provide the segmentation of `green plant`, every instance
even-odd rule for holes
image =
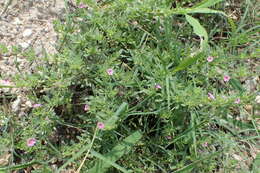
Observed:
[[[60,37],[57,47],[59,51],[56,55],[46,57],[44,63],[37,67],[36,72],[30,75],[26,74],[19,74],[13,79],[18,87],[26,87],[28,91],[28,97],[36,103],[41,103],[39,107],[33,108],[29,115],[21,120],[13,120],[14,128],[20,132],[15,134],[12,149],[21,151],[12,158],[23,157],[21,164],[0,168],[0,170],[11,170],[27,167],[37,163],[43,165],[39,170],[60,172],[67,169],[98,172],[216,172],[222,169],[229,171],[237,170],[235,166],[238,161],[233,156],[249,149],[245,142],[256,146],[259,133],[255,119],[244,121],[238,118],[243,115],[252,116],[244,110],[244,105],[252,104],[255,94],[247,91],[239,80],[253,74],[242,64],[244,57],[240,54],[232,54],[234,48],[238,42],[232,40],[236,25],[223,11],[210,9],[222,1],[207,0],[194,4],[194,1],[184,1],[194,5],[189,7],[178,4],[176,9],[172,7],[172,1],[158,1],[154,0],[138,1],[125,0],[115,1],[82,1],[87,4],[89,8],[78,8],[72,13],[68,13],[64,22],[56,21],[54,26]],[[210,20],[214,15],[216,23],[225,21],[224,29],[228,28],[231,36],[228,42],[220,41],[212,45],[212,32],[207,28],[215,28],[204,21]],[[32,137],[37,139],[36,145],[29,147],[25,140]],[[105,127],[97,132],[97,122],[104,123]],[[30,53],[30,60],[34,61],[33,53]],[[49,168],[51,164],[56,165],[56,169]],[[12,141],[4,137],[7,144]]]

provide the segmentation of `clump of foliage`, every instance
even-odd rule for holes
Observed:
[[[241,121],[238,117],[251,115],[242,109],[245,104],[250,104],[256,94],[246,90],[241,83],[241,79],[253,75],[245,65],[241,64],[246,56],[255,58],[252,50],[246,54],[242,54],[236,51],[239,40],[235,41],[231,36],[239,31],[234,21],[223,12],[209,8],[214,6],[220,9],[224,4],[219,1],[208,0],[198,3],[194,1],[179,2],[150,0],[140,1],[123,0],[115,1],[99,1],[101,2],[85,1],[85,8],[77,8],[72,13],[68,13],[64,22],[56,21],[55,28],[59,34],[58,54],[47,57],[32,75],[23,74],[18,76],[14,79],[18,86],[26,87],[31,100],[41,104],[32,109],[26,117],[16,120],[14,115],[0,115],[11,118],[2,125],[7,130],[1,131],[2,139],[0,145],[7,147],[12,144],[14,158],[18,165],[0,168],[2,170],[25,168],[31,165],[40,165],[38,169],[34,168],[33,172],[49,172],[69,169],[93,172],[185,172],[216,172],[223,169],[229,171],[236,170],[237,161],[231,154],[248,150],[242,142],[256,144],[258,132],[254,118],[247,122]],[[221,28],[229,31],[230,36],[226,34],[225,42],[213,42],[211,37],[222,32]],[[215,19],[216,23],[224,23],[225,27],[211,30],[205,21]],[[28,139],[32,140],[33,145],[28,146]],[[97,122],[102,123],[97,126]]]

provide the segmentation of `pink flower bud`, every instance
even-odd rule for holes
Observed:
[[[207,61],[209,62],[211,62],[215,59],[211,56],[208,56]]]
[[[29,138],[27,141],[27,146],[30,147],[34,146],[36,143],[36,139],[34,138]]]
[[[98,121],[97,126],[99,129],[104,129],[105,125],[103,124],[105,123],[99,122]]]
[[[212,100],[216,99],[215,98],[215,97],[212,93],[208,93],[208,98]]]
[[[111,76],[112,74],[113,76],[114,70],[110,68],[106,70],[107,74]]]
[[[230,80],[230,76],[226,75],[223,77],[224,82],[228,82]]]

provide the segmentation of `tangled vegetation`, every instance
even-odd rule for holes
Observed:
[[[64,21],[55,21],[55,29],[59,33],[58,54],[46,56],[33,74],[20,74],[12,78],[17,87],[26,87],[28,97],[36,103],[26,117],[18,117],[13,113],[0,110],[1,123],[0,128],[1,139],[0,150],[9,150],[12,154],[12,162],[7,166],[0,167],[0,172],[30,168],[31,173],[59,172],[71,170],[90,173],[117,172],[152,173],[159,172],[242,172],[259,170],[259,154],[251,152],[259,145],[259,122],[253,110],[258,109],[255,100],[259,86],[253,91],[246,90],[244,83],[245,79],[259,75],[254,65],[260,62],[257,58],[257,29],[255,9],[255,1],[238,1],[240,13],[236,18],[230,15],[236,1],[206,0],[199,2],[195,0],[176,1],[168,0],[112,0],[94,1],[88,0],[76,3],[80,7],[68,12]],[[32,62],[36,60],[34,53],[30,51],[27,55]],[[246,109],[247,104],[252,106],[251,112]]]

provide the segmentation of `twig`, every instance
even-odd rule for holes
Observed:
[[[85,160],[86,160],[91,149],[95,139],[98,128],[97,130],[97,125],[92,139],[92,140],[89,148],[84,158],[76,172],[76,173],[80,173],[80,171],[82,167],[84,164]]]

